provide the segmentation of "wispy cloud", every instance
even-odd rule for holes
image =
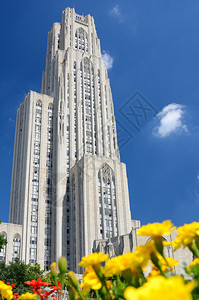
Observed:
[[[118,4],[117,4],[111,9],[110,13],[113,15],[117,16],[121,16],[121,14]]]
[[[121,22],[123,21],[123,17],[121,13],[121,11],[117,3],[110,11],[110,15],[116,17],[117,17],[118,21]]]
[[[102,56],[102,57],[104,61],[105,67],[106,65],[107,70],[111,69],[113,66],[113,57],[109,55],[106,51],[103,51]]]
[[[159,124],[154,130],[154,135],[155,135],[162,138],[166,137],[173,133],[177,133],[188,132],[187,126],[185,125],[183,121],[184,111],[184,106],[180,104],[172,103],[163,108],[161,112],[157,114],[157,116]]]
[[[15,120],[11,117],[9,117],[8,120],[10,122],[15,122]]]

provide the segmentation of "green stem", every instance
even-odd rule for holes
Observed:
[[[85,298],[82,294],[78,287],[77,286],[76,290],[81,300],[85,300]]]
[[[198,258],[199,258],[199,251],[196,245],[195,241],[194,241],[189,245],[188,246],[189,250]]]
[[[141,278],[144,284],[146,281],[147,281],[144,275],[143,271],[141,267],[139,267],[139,271],[141,275]]]
[[[96,299],[100,299],[99,296],[98,290],[95,290],[96,298]]]
[[[162,275],[166,278],[167,278],[167,276],[163,271],[161,267],[161,265],[160,261],[156,255],[154,251],[152,254],[151,252],[151,259],[153,263],[160,271]]]
[[[93,268],[102,285],[101,292],[105,297],[104,299],[112,299],[111,298],[111,296],[107,287],[106,283],[102,270],[102,266],[99,264],[95,264],[97,265],[93,265]],[[108,298],[107,297],[108,295]]]

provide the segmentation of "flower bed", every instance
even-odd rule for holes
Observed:
[[[58,281],[58,277],[56,263],[52,263],[51,270],[55,285],[46,290],[46,287],[51,284],[44,282],[39,279],[26,282],[32,289],[32,293],[27,293],[20,296],[13,294],[11,286],[0,281],[0,291],[2,298],[9,299],[68,299],[80,299],[84,300],[89,299],[98,299],[157,300],[186,300],[199,299],[199,223],[195,222],[183,226],[176,229],[171,222],[168,220],[161,223],[154,223],[143,226],[138,230],[137,234],[151,237],[151,240],[144,245],[137,247],[134,253],[131,252],[109,259],[107,254],[99,253],[92,253],[82,259],[79,265],[85,269],[83,276],[83,282],[79,283],[74,272],[71,271],[67,273],[67,263],[66,258],[61,257],[58,262],[60,281]],[[166,257],[164,253],[164,247],[168,246],[168,242],[164,242],[162,236],[171,234],[171,230],[176,230],[177,234],[176,238],[171,244],[174,251],[181,247],[189,249],[195,258],[190,265],[184,267],[187,277],[174,275],[174,267],[180,262],[170,257]],[[64,283],[66,273],[70,284],[68,291],[68,296],[63,295]],[[150,266],[151,271],[147,277],[145,274],[145,269]]]

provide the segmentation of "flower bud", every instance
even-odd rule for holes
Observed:
[[[54,276],[56,276],[57,272],[57,267],[55,262],[53,262],[50,266],[51,274]]]
[[[188,245],[189,250],[193,253],[195,257],[199,258],[199,250],[198,249],[195,241],[191,241],[193,242]]]
[[[159,236],[154,238],[154,242],[156,249],[160,254],[160,255],[164,257],[163,249],[163,245],[162,238],[163,237]]]
[[[70,271],[68,273],[68,278],[70,282],[72,285],[73,286],[74,286],[77,291],[78,287],[78,281],[74,272]]]
[[[66,273],[67,269],[67,261],[65,257],[64,256],[60,256],[62,257],[59,257],[58,261],[58,265],[60,273]]]

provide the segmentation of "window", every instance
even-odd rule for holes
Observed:
[[[13,239],[13,249],[12,260],[14,261],[18,258],[20,258],[21,239],[20,235],[16,234]]]
[[[76,30],[75,37],[75,49],[77,49],[85,52],[88,53],[88,39],[86,31],[82,28],[80,28]]]
[[[6,259],[6,252],[7,248],[5,244],[2,249],[0,251],[0,261],[5,261]],[[7,239],[7,234],[5,232],[1,232],[0,234],[6,239]]]
[[[109,238],[117,235],[117,209],[116,207],[115,188],[114,171],[106,164],[104,164],[101,168],[98,173],[98,189],[99,201],[100,231],[101,238]]]

